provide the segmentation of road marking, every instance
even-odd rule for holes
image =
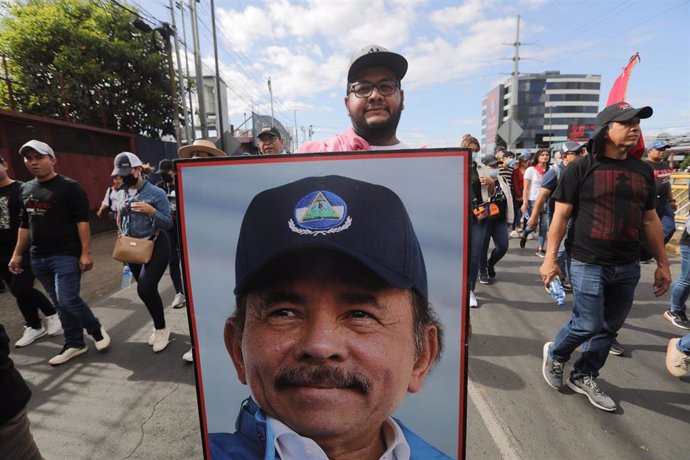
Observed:
[[[507,426],[495,415],[495,411],[489,402],[485,392],[474,383],[471,378],[468,378],[468,395],[475,405],[489,433],[493,439],[501,455],[501,459],[516,460],[521,460],[522,456],[519,449],[517,440]]]

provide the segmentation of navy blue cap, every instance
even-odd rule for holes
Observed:
[[[255,196],[245,212],[238,241],[235,264],[236,283],[234,291],[236,295],[244,294],[248,285],[259,272],[278,256],[293,251],[325,248],[335,250],[353,258],[371,270],[392,286],[402,289],[412,289],[428,300],[427,276],[423,255],[407,211],[399,196],[386,187],[341,176],[307,177],[306,178],[262,192]]]

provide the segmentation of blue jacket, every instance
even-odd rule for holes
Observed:
[[[169,202],[166,193],[161,189],[151,184],[148,180],[144,180],[144,184],[134,196],[129,196],[125,188],[124,200],[120,202],[118,210],[120,214],[120,232],[126,235],[138,238],[147,238],[154,234],[159,227],[167,231],[172,225],[172,220]],[[153,219],[143,213],[136,213],[130,212],[130,204],[133,202],[144,202],[154,207],[156,211]]]
[[[273,443],[273,436],[265,415],[251,398],[247,398],[243,403],[235,425],[236,433],[209,433],[209,444],[212,460],[271,460],[278,459]],[[450,460],[451,458],[434,447],[415,434],[396,419],[401,428],[410,447],[411,453],[411,460]]]

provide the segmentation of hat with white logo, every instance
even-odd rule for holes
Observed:
[[[254,197],[245,213],[238,240],[235,264],[236,283],[234,292],[238,295],[246,293],[247,287],[261,270],[277,257],[296,250],[327,249],[335,250],[351,257],[371,270],[392,286],[402,289],[413,289],[424,298],[428,298],[427,277],[423,255],[409,216],[400,198],[391,190],[382,186],[336,175],[321,177],[309,177],[259,193]]]

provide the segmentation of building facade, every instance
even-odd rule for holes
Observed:
[[[571,74],[562,74],[558,71],[548,71],[540,74],[525,74],[519,76],[517,99],[517,115],[516,120],[523,130],[522,135],[515,141],[515,149],[523,149],[558,145],[568,140],[583,140],[591,132],[599,106],[601,75]],[[496,145],[496,133],[502,123],[510,119],[512,115],[510,101],[513,87],[511,78],[490,91],[482,102],[482,144],[487,152],[493,151]]]

